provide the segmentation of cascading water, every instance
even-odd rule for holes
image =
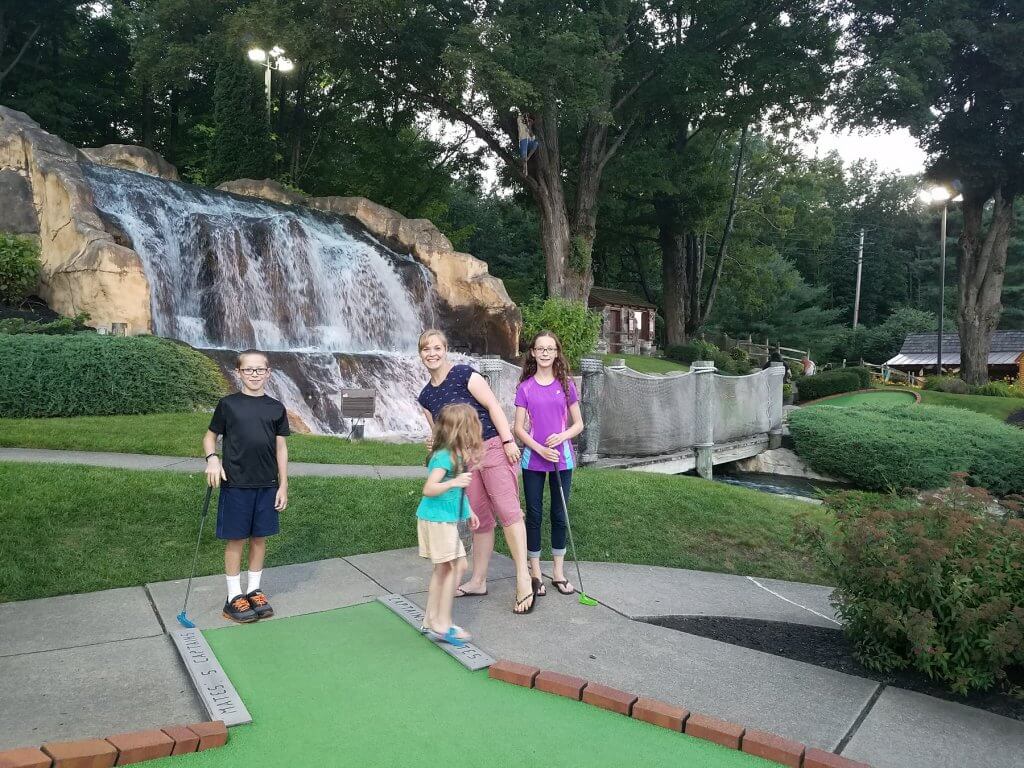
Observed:
[[[435,326],[436,295],[431,272],[410,256],[392,252],[344,217],[227,194],[137,173],[91,164],[83,164],[99,212],[128,239],[142,260],[150,286],[154,333],[179,339],[207,352],[229,374],[235,362],[230,351],[252,347],[270,351],[275,374],[267,390],[316,433],[346,433],[348,427],[340,414],[339,389],[371,388],[377,391],[377,418],[366,423],[367,435],[414,437],[426,431],[414,397],[427,378],[416,357],[416,340],[421,329]]]

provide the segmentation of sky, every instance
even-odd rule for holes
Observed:
[[[875,161],[881,171],[902,173],[903,175],[923,173],[926,156],[915,141],[905,129],[892,132],[873,131],[864,133],[838,132],[825,128],[820,134],[817,141],[805,144],[804,151],[813,156],[816,152],[822,156],[833,150],[837,150],[845,163],[849,164],[861,158]]]

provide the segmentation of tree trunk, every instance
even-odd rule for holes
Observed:
[[[149,149],[154,149],[154,108],[150,82],[146,79],[141,86],[141,131],[142,145]]]
[[[179,100],[177,91],[173,89],[169,92],[168,103],[168,120],[167,135],[165,143],[165,155],[167,160],[173,164],[177,164],[176,147],[176,142],[178,130],[179,116]]]
[[[667,346],[680,346],[687,342],[686,319],[688,314],[689,294],[689,283],[686,272],[686,234],[681,228],[675,199],[669,196],[656,196],[654,205],[658,228],[658,237],[662,255],[663,295],[663,311]]]
[[[290,174],[291,182],[297,186],[301,186],[299,174],[303,136],[305,125],[305,112],[306,96],[309,79],[309,74],[306,66],[300,66],[298,87],[296,94],[296,102],[293,114],[290,139],[291,146],[290,157]]]
[[[988,360],[992,335],[998,324],[1002,308],[1001,301],[1009,240],[1015,221],[1012,194],[1004,198],[1002,189],[996,189],[991,219],[986,232],[983,220],[987,197],[964,195],[963,210],[964,224],[960,239],[960,254],[958,259],[959,287],[958,327],[961,345],[961,376],[967,383],[978,385],[988,381]]]

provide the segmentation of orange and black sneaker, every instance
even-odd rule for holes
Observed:
[[[246,597],[258,619],[270,618],[274,615],[274,611],[263,592],[257,589],[249,593]]]
[[[240,595],[226,602],[223,611],[223,617],[232,621],[239,623],[251,623],[258,620],[258,615],[251,605],[249,601],[245,596]]]

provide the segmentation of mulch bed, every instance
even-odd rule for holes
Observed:
[[[1024,429],[1024,407],[1022,409],[1014,412],[1009,415],[1006,420],[1006,423]]]
[[[40,298],[32,295],[19,305],[15,306],[0,303],[0,319],[15,318],[42,323],[46,323],[61,318],[60,314],[54,311]]]
[[[855,660],[848,641],[839,629],[753,619],[706,616],[667,616],[644,619],[649,623],[814,665],[959,703],[1018,720],[1024,720],[1024,697],[1018,698],[1003,692],[973,693],[965,697],[950,692],[921,674],[908,670],[885,674],[868,669]],[[1009,684],[1019,688],[1024,686],[1024,668],[1009,669]]]

